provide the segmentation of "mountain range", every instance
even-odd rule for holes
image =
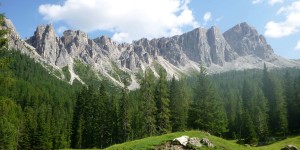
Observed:
[[[89,67],[100,80],[104,78],[108,79],[119,85],[123,86],[123,78],[129,81],[129,89],[134,89],[138,87],[137,75],[148,69],[152,70],[155,76],[158,76],[158,70],[163,67],[167,72],[168,79],[174,76],[178,78],[198,71],[200,64],[208,69],[208,73],[218,73],[233,70],[239,70],[257,68],[262,68],[265,63],[269,68],[284,67],[296,67],[300,66],[300,62],[295,60],[290,60],[276,55],[271,47],[267,42],[263,35],[260,35],[255,28],[244,22],[236,25],[230,29],[223,33],[218,28],[214,26],[208,29],[202,28],[197,28],[189,32],[183,34],[170,37],[164,37],[150,40],[145,38],[130,43],[117,43],[107,36],[103,36],[92,39],[89,38],[87,33],[80,31],[66,30],[61,37],[57,36],[53,27],[51,24],[38,26],[32,37],[25,39],[21,38],[10,20],[6,19],[6,24],[4,28],[11,30],[7,36],[10,49],[16,49],[40,62],[44,67],[50,71],[59,72],[54,74],[57,78],[68,81],[71,85],[75,79],[84,83],[75,67],[79,65]],[[66,69],[71,77],[67,79],[63,69]]]

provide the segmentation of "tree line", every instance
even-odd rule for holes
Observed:
[[[204,67],[200,67],[200,73],[196,76],[178,80],[173,77],[171,81],[167,81],[165,70],[160,70],[158,79],[151,70],[146,70],[143,77],[139,80],[141,88],[131,92],[125,87],[120,91],[119,98],[114,96],[114,92],[102,99],[99,93],[107,93],[101,85],[98,89],[94,88],[84,88],[78,95],[77,103],[87,110],[78,112],[88,112],[88,110],[94,110],[93,114],[108,110],[99,114],[110,114],[109,116],[104,115],[99,122],[103,126],[96,126],[101,130],[110,131],[110,135],[102,136],[103,132],[93,132],[91,127],[85,127],[85,123],[93,122],[94,118],[88,120],[90,115],[84,116],[84,114],[74,114],[74,121],[76,128],[72,129],[76,133],[76,142],[72,147],[77,148],[105,147],[113,144],[141,138],[173,132],[195,129],[207,131],[212,134],[226,138],[237,139],[242,143],[257,144],[257,143],[264,144],[270,143],[274,138],[283,138],[292,133],[299,133],[299,127],[300,123],[298,118],[300,114],[298,110],[299,102],[299,84],[300,74],[299,70],[294,68],[268,71],[266,65],[263,70],[235,71],[209,76]],[[92,89],[98,92],[98,97],[88,104],[82,104],[82,99],[89,99],[91,94],[83,94]],[[92,142],[88,139],[84,145],[84,139],[89,138],[90,134],[82,135],[86,132],[91,132],[104,139]],[[83,120],[80,124],[77,120],[76,117],[82,115]],[[89,108],[86,106],[90,104],[94,104]],[[98,112],[98,106],[102,106]],[[97,105],[94,103],[103,103]],[[87,93],[95,93],[91,91]]]

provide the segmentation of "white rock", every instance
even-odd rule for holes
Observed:
[[[173,142],[179,142],[181,145],[186,146],[189,140],[189,136],[183,136],[173,139]]]

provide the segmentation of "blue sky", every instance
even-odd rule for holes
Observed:
[[[88,31],[89,37],[94,38],[102,35],[106,35],[111,37],[118,42],[130,42],[145,37],[149,39],[165,36],[170,36],[183,33],[191,30],[197,27],[203,27],[208,28],[212,26],[217,26],[224,32],[235,25],[242,22],[246,22],[255,27],[259,33],[264,35],[269,43],[277,54],[287,58],[300,59],[300,0],[228,0],[224,1],[216,0],[0,0],[1,4],[0,11],[4,13],[14,24],[23,39],[32,36],[35,30],[38,25],[52,23],[56,31],[57,35],[61,36],[64,30],[68,29]]]

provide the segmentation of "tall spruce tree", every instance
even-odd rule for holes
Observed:
[[[77,97],[77,102],[75,107],[72,131],[72,147],[89,148],[97,147],[102,148],[108,145],[106,138],[110,138],[107,132],[111,130],[106,126],[107,120],[103,119],[106,117],[109,118],[109,116],[104,116],[108,114],[107,113],[104,105],[108,98],[108,96],[103,86],[100,86],[100,91],[98,92],[94,87],[90,86],[88,88],[84,87]]]
[[[173,76],[170,87],[170,111],[171,117],[170,119],[172,127],[172,131],[174,132],[178,131],[182,131],[187,128],[186,127],[187,122],[188,110],[189,100],[188,102],[189,97],[187,91],[187,87],[185,82],[181,80],[182,81],[176,81],[175,77]]]
[[[170,102],[169,97],[169,92],[168,85],[167,81],[166,74],[165,70],[160,69],[159,73],[159,77],[155,90],[155,98],[157,110],[156,117],[156,122],[157,130],[159,134],[165,134],[171,131],[170,117],[169,102]]]
[[[289,117],[291,125],[290,127],[292,131],[294,131],[299,132],[300,130],[300,98],[300,76],[298,76],[294,81],[293,88],[294,86],[294,90],[293,93],[290,93],[293,95],[292,100],[289,104],[290,105],[289,110],[290,108],[290,113]]]
[[[119,116],[120,130],[119,128],[120,134],[119,132],[121,140],[121,142],[124,142],[129,140],[129,136],[131,131],[131,119],[129,109],[130,108],[129,103],[128,89],[127,89],[126,85],[125,85],[122,91],[122,96],[120,100],[120,109],[119,107],[120,112]]]
[[[263,78],[263,89],[265,97],[268,99],[268,103],[270,108],[268,113],[269,115],[269,120],[270,130],[271,130],[273,134],[281,134],[285,136],[287,132],[288,128],[287,113],[286,103],[281,83],[278,80],[274,75],[269,73],[265,64],[264,63]]]
[[[114,110],[113,106],[114,106],[110,98],[105,86],[102,81],[102,83],[100,85],[98,94],[99,94],[97,99],[96,102],[98,107],[94,108],[97,112],[95,113],[99,113],[97,119],[98,133],[100,135],[97,135],[98,139],[95,142],[97,146],[97,147],[102,148],[107,147],[111,142],[112,134],[114,126],[114,122],[116,118],[112,118],[113,110]]]
[[[189,118],[189,122],[192,128],[197,129],[205,130],[211,132],[215,134],[220,134],[226,131],[227,127],[227,121],[225,113],[224,108],[217,93],[215,88],[210,81],[205,69],[202,65],[200,68],[200,74],[199,74],[197,86],[195,90],[195,97],[193,102],[191,106],[190,105]]]
[[[141,111],[143,115],[142,121],[143,125],[142,126],[142,131],[145,133],[142,135],[146,136],[149,136],[156,135],[156,119],[155,117],[157,110],[155,102],[154,93],[154,77],[153,72],[150,71],[152,70],[146,70],[144,74],[144,76],[141,83],[140,96],[141,101],[142,103]]]
[[[32,149],[51,149],[52,147],[52,136],[50,132],[50,112],[52,111],[47,111],[52,109],[48,107],[44,104],[40,106],[39,111],[37,115],[37,126],[35,131],[34,132],[34,143]]]
[[[0,97],[0,144],[0,149],[4,149],[2,150],[9,149],[17,149],[18,147],[18,138],[20,135],[21,115],[21,108],[10,99],[2,97]]]
[[[253,112],[254,104],[254,100],[255,94],[253,86],[249,83],[251,82],[245,80],[243,84],[242,95],[243,108],[242,117],[242,121],[241,123],[243,124],[242,129],[242,133],[241,137],[246,140],[244,141],[247,143],[254,144],[252,143],[257,142],[257,135],[256,133],[252,115],[254,111]]]
[[[288,116],[289,131],[295,131],[299,130],[300,126],[299,111],[300,104],[299,100],[296,99],[297,95],[296,93],[300,90],[299,85],[299,78],[294,80],[291,76],[290,72],[287,70],[284,77],[284,93],[287,104]]]
[[[243,135],[244,137],[249,136],[248,142],[254,142],[258,140],[262,141],[266,141],[267,140],[268,132],[268,122],[267,117],[268,119],[267,110],[268,112],[267,105],[267,101],[263,94],[263,93],[260,88],[254,86],[253,82],[251,82],[247,80],[245,80],[243,86],[242,96],[243,104],[243,113],[247,113],[251,117],[249,118],[244,114],[244,119],[243,123],[249,124],[251,122],[253,125],[245,125],[243,130],[244,134],[245,132],[248,134],[244,135],[246,134]],[[251,133],[252,131],[256,133]],[[249,129],[252,128],[254,129]]]
[[[241,138],[243,138],[245,143],[253,144],[257,142],[257,134],[256,134],[254,125],[249,112],[247,111],[249,110],[244,110],[242,116],[242,127],[243,129],[241,133]]]
[[[84,108],[83,110],[85,103],[85,98],[88,93],[86,92],[88,92],[86,87],[84,87],[77,95],[76,103],[75,106],[73,116],[72,128],[71,141],[71,147],[74,148],[82,148],[83,128],[84,122],[84,118],[83,114]]]
[[[228,119],[228,136],[231,138],[235,139],[237,138],[238,130],[238,123],[237,123],[239,107],[238,108],[239,99],[237,95],[234,91],[233,89],[228,88],[228,89],[225,93],[223,98],[225,106],[226,115]]]
[[[256,88],[256,93],[255,97],[254,106],[250,106],[255,108],[253,110],[252,117],[254,122],[255,128],[256,126],[256,131],[258,138],[259,141],[266,142],[268,139],[269,132],[268,121],[268,111],[269,111],[267,99],[265,97],[261,88]]]

